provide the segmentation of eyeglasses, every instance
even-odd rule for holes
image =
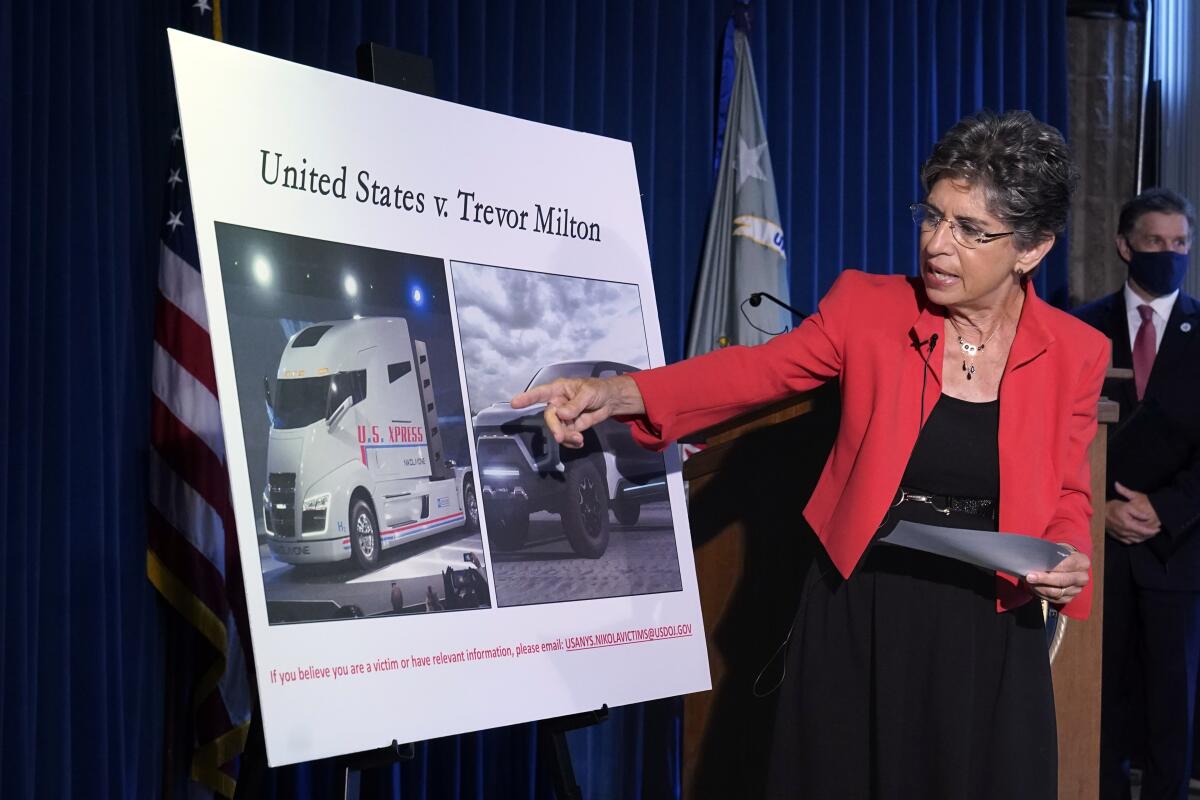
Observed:
[[[969,222],[953,222],[932,208],[923,203],[916,203],[910,206],[913,222],[924,232],[933,233],[944,220],[948,226],[955,241],[964,248],[971,249],[1004,237],[1013,235],[1015,231],[992,233],[981,231]]]

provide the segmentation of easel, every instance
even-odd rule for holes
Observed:
[[[606,704],[596,711],[585,712],[539,721],[538,726],[538,745],[541,757],[540,761],[551,773],[555,796],[560,800],[583,800],[582,790],[576,782],[573,766],[565,735],[569,731],[597,724],[608,718],[608,706]]]
[[[539,761],[550,774],[554,793],[558,800],[584,800],[581,788],[577,783],[566,735],[569,731],[591,726],[604,721],[608,716],[608,705],[597,710],[538,721],[538,737]],[[401,744],[394,740],[388,747],[346,755],[340,758],[343,765],[343,800],[360,800],[362,772],[367,769],[386,767],[415,759],[415,747],[413,743]]]
[[[374,750],[345,755],[340,758],[344,765],[343,800],[360,800],[362,770],[388,766],[413,759],[415,755],[415,747],[412,743],[400,744],[394,739],[390,746]]]
[[[597,724],[608,718],[608,706],[604,705],[601,709],[538,721],[539,761],[550,774],[557,800],[583,800],[582,790],[577,783],[566,737],[567,732]],[[364,43],[356,50],[358,78],[431,97],[436,96],[432,61],[427,58],[371,43]],[[340,758],[344,771],[343,800],[360,800],[362,770],[390,766],[415,759],[415,743],[402,744],[394,739],[391,744],[379,749],[345,755]]]

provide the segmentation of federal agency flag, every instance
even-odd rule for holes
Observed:
[[[753,308],[742,306],[753,292],[767,292],[787,302],[789,296],[785,242],[780,220],[772,168],[746,32],[745,7],[738,6],[727,27],[721,96],[729,95],[724,130],[718,134],[720,159],[686,351],[689,357],[732,344],[748,345],[761,343],[790,326],[790,313],[769,303]],[[754,324],[742,313],[743,307]]]

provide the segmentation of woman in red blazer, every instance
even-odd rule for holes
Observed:
[[[839,379],[843,404],[839,434],[803,517],[824,547],[808,573],[789,644],[770,784],[773,797],[1053,798],[1057,790],[1056,735],[1048,658],[1038,597],[1060,605],[1068,616],[1088,615],[1090,484],[1088,449],[1096,429],[1096,404],[1110,352],[1107,338],[1036,297],[1030,277],[1064,227],[1075,172],[1060,133],[1023,112],[967,117],[947,133],[921,171],[928,197],[911,209],[920,234],[918,278],[843,272],[813,314],[793,331],[756,347],[731,347],[669,366],[606,380],[560,380],[514,398],[514,407],[547,401],[546,419],[556,438],[568,446],[582,444],[582,430],[611,415],[628,415],[639,442],[654,448],[751,408]],[[877,543],[901,518],[944,526],[1013,532],[1066,544],[1075,551],[1050,572],[1029,574],[1020,583],[951,559]]]

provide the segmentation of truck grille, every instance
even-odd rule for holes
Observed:
[[[477,454],[481,469],[500,466],[516,468],[524,472],[529,470],[528,462],[516,444],[516,437],[496,437],[481,437],[477,442]]]
[[[516,459],[520,464],[528,465],[527,461],[516,445],[517,440],[521,441],[530,457],[535,460],[544,458],[547,451],[547,441],[541,427],[507,425],[500,428],[490,428],[478,432],[481,438],[477,442],[477,446],[488,453],[491,458],[501,458],[505,460]],[[484,459],[482,453],[479,458]]]
[[[292,538],[296,536],[295,492],[296,473],[271,473],[268,480],[267,497],[269,504],[268,512],[271,530],[277,537]]]

